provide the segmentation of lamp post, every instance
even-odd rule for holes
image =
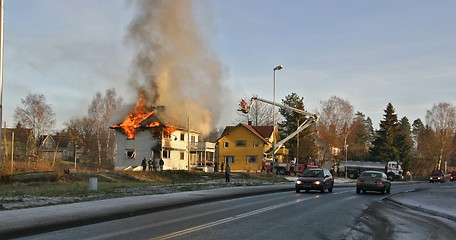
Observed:
[[[346,143],[346,138],[345,141],[345,158],[346,156],[345,163],[345,178],[347,178],[347,174],[348,158],[348,145]]]
[[[275,180],[275,139],[275,127],[276,123],[275,114],[275,95],[276,77],[276,71],[279,70],[283,69],[283,67],[281,64],[273,69],[274,74],[273,87],[273,130],[272,155],[272,162],[273,166],[272,171],[272,181],[274,184]]]

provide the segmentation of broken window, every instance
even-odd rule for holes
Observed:
[[[254,149],[255,148],[259,148],[259,141],[254,141],[253,144]]]
[[[182,133],[180,135],[180,140],[183,141],[185,140],[185,135],[186,134]]]
[[[170,151],[168,150],[163,150],[163,158],[170,158]]]
[[[126,155],[127,159],[135,158],[136,154],[135,150],[133,149],[130,149],[126,150]]]

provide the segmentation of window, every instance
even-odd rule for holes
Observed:
[[[127,150],[126,151],[126,155],[127,159],[135,158],[136,154],[134,149],[129,149]]]
[[[259,142],[258,141],[254,141],[253,144],[254,149],[255,148],[259,148]]]
[[[185,140],[185,135],[186,134],[182,133],[180,135],[180,140],[183,141]]]
[[[230,164],[234,164],[235,163],[235,159],[234,156],[224,156],[224,159],[226,163]]]
[[[185,156],[185,152],[180,152],[180,160],[184,160]]]
[[[258,163],[258,159],[257,155],[248,155],[246,156],[247,164],[256,164]]]
[[[228,148],[229,146],[229,142],[223,142],[223,146],[224,148]]]
[[[247,145],[247,141],[245,140],[236,140],[235,146],[238,147],[246,147]]]
[[[196,142],[196,136],[191,136],[191,142],[194,143]]]
[[[168,150],[163,150],[163,158],[170,158],[170,151]]]

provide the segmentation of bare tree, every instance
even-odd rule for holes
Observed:
[[[52,109],[50,105],[46,103],[46,97],[42,94],[33,94],[29,93],[25,99],[21,99],[22,107],[17,107],[15,111],[14,117],[17,122],[20,123],[27,128],[32,128],[35,135],[34,137],[37,138],[47,133],[51,130],[54,125],[55,121],[55,114]]]
[[[426,120],[427,124],[432,132],[432,140],[428,138],[427,150],[429,154],[434,161],[436,169],[441,169],[441,165],[443,161],[448,159],[451,155],[453,151],[452,144],[453,139],[455,135],[456,129],[456,107],[450,103],[442,102],[433,106],[432,109],[427,111],[426,116]]]
[[[336,96],[332,96],[331,98],[326,101],[322,101],[321,104],[322,109],[320,114],[320,118],[318,122],[318,128],[320,132],[323,136],[330,141],[330,144],[335,145],[341,147],[346,145],[348,137],[350,133],[350,126],[352,125],[354,118],[354,113],[353,106],[347,101]],[[345,150],[345,146],[343,149]]]
[[[255,101],[251,107],[249,113],[247,114],[239,113],[240,118],[237,119],[237,122],[243,122],[245,123],[252,122],[252,125],[257,126],[272,126],[273,124],[273,105],[258,101]],[[276,119],[278,119],[277,114],[279,114],[277,110],[276,111]]]
[[[104,96],[98,91],[89,107],[88,114],[93,123],[95,131],[97,144],[97,154],[98,164],[101,165],[103,159],[108,160],[113,156],[114,143],[110,140],[113,138],[113,131],[109,127],[109,123],[112,116],[112,111],[120,107],[122,100],[120,97],[118,98],[115,89],[107,89]],[[105,148],[101,146],[105,146]]]

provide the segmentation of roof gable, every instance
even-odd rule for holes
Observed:
[[[234,126],[226,126],[221,136],[216,142],[217,142],[222,138],[227,135],[232,131],[237,128],[242,127],[246,128],[249,131],[255,135],[263,141],[268,143],[269,142],[269,138],[272,136],[273,132],[273,127],[271,126],[251,126],[246,124],[240,123],[238,125]]]

